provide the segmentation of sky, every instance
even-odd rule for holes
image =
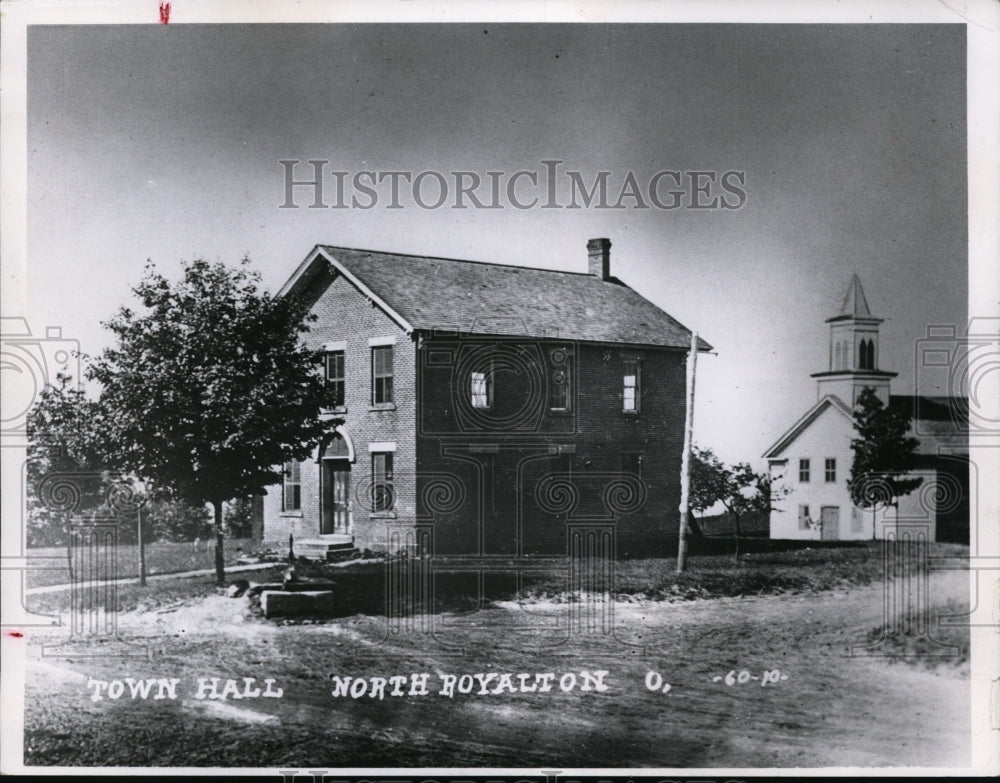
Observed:
[[[314,245],[319,243],[585,272],[587,239],[610,237],[612,273],[713,344],[715,353],[699,357],[694,440],[728,460],[763,466],[760,456],[817,398],[811,373],[827,369],[827,318],[836,314],[853,273],[859,274],[873,314],[883,319],[880,367],[898,372],[894,393],[946,394],[914,365],[915,347],[931,325],[965,325],[967,318],[966,30],[963,25],[481,24],[441,25],[140,25],[30,27],[28,34],[28,317],[35,330],[57,324],[87,352],[98,353],[110,339],[99,323],[127,302],[148,258],[172,276],[182,260],[202,257],[234,264],[247,255],[270,290],[276,291]],[[308,160],[326,160],[325,171],[347,171],[347,202],[356,172],[477,172],[501,172],[504,184],[518,170],[533,172],[544,182],[547,160],[561,160],[557,203],[569,203],[567,171],[578,171],[587,185],[606,170],[612,204],[630,173],[643,190],[658,171],[740,173],[744,198],[737,209],[692,209],[690,189],[681,207],[668,210],[624,198],[621,208],[542,208],[547,193],[520,180],[517,198],[541,197],[532,208],[422,208],[403,181],[400,209],[390,209],[386,183],[374,208],[310,209],[311,189],[294,190],[298,210],[285,208],[284,160],[300,160],[295,177],[309,179]],[[708,196],[737,201],[716,184]],[[437,188],[428,180],[423,203],[433,202]],[[334,201],[333,179],[328,179],[325,200]]]

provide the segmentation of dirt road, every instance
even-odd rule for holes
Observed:
[[[394,630],[384,618],[358,616],[330,624],[279,626],[250,615],[243,600],[215,596],[172,612],[124,614],[119,625],[122,636],[150,648],[151,660],[92,659],[27,661],[25,760],[26,764],[285,767],[312,768],[411,766],[434,767],[743,767],[964,766],[969,760],[969,666],[949,657],[934,665],[848,655],[851,646],[870,642],[883,622],[881,585],[841,591],[677,602],[622,602],[596,607],[606,626],[567,633],[567,610],[588,607],[569,603],[500,604],[461,615],[444,614]],[[104,698],[93,702],[88,679],[119,680],[177,677],[177,699]],[[272,678],[282,697],[197,699],[199,677],[243,680]],[[930,604],[953,611],[968,599],[966,573],[933,574]],[[406,676],[405,695],[371,698],[372,677],[388,678]],[[332,695],[332,676],[366,679],[364,695]],[[29,660],[44,643],[66,639],[50,632],[25,639]],[[426,695],[410,695],[410,674],[428,674]],[[601,686],[583,690],[583,672],[597,673]],[[946,652],[927,640],[915,649]]]

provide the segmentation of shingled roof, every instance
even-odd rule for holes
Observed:
[[[489,263],[317,245],[279,292],[283,295],[303,291],[322,269],[334,269],[348,278],[409,331],[453,330],[464,334],[558,338],[594,342],[689,348],[691,331],[616,278],[603,279],[595,275]],[[699,351],[712,350],[708,343],[699,339]]]
[[[956,446],[964,446],[966,453],[968,448],[969,422],[969,400],[965,397],[890,395],[889,407],[912,417],[911,430],[910,434],[917,436],[919,443],[917,449],[918,453],[936,454],[944,450],[953,451]]]

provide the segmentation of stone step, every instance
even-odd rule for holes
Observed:
[[[294,550],[297,554],[306,551],[340,551],[354,549],[353,543],[337,544],[308,544],[295,542]]]
[[[337,613],[338,603],[336,596],[332,591],[319,590],[315,591],[290,592],[265,590],[261,594],[261,607],[265,618],[286,617],[321,616],[332,616]]]
[[[294,541],[294,548],[297,552],[300,549],[311,549],[329,551],[338,550],[348,548],[353,548],[353,537],[347,535],[318,539],[303,539]]]
[[[353,536],[345,535],[323,537],[319,539],[302,539],[294,542],[294,551],[297,556],[313,559],[326,560],[339,559],[346,555],[356,551],[353,542]]]

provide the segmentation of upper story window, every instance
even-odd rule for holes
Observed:
[[[492,372],[483,371],[474,371],[470,373],[470,401],[473,408],[488,409],[493,407],[493,391]]]
[[[560,352],[551,377],[550,393],[550,409],[555,410],[569,410],[571,397],[571,357]]]
[[[623,412],[636,413],[640,411],[641,378],[641,367],[639,361],[635,360],[629,360],[624,362],[623,369]]]
[[[799,459],[799,482],[804,483],[808,483],[810,480],[810,462],[809,458]]]
[[[372,402],[376,405],[393,403],[393,345],[384,345],[372,347],[372,371],[373,375],[372,386]]]
[[[836,458],[826,458],[824,466],[824,478],[826,483],[832,483],[836,481]]]
[[[284,465],[284,475],[282,499],[282,511],[296,511],[301,510],[301,494],[300,463],[296,460],[292,460]]]
[[[345,360],[344,351],[327,351],[325,362],[325,377],[328,394],[329,405],[333,408],[343,408],[345,404],[345,381],[344,364]]]

